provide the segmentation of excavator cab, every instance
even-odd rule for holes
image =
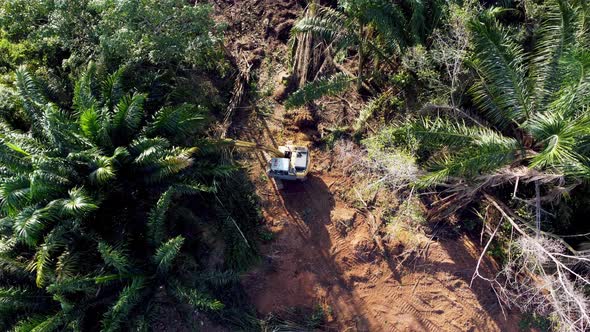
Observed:
[[[299,180],[304,181],[306,178],[310,168],[310,153],[308,148],[303,146],[287,145],[283,146],[279,146],[278,149],[281,153],[280,155],[272,158],[269,161],[267,169],[267,173],[269,177],[280,180]]]
[[[267,173],[269,177],[278,180],[306,180],[307,175],[311,167],[311,158],[309,149],[305,146],[298,146],[294,145],[290,142],[283,146],[276,148],[258,143],[231,139],[222,139],[218,143],[245,149],[251,149],[264,151],[272,155],[267,166]]]

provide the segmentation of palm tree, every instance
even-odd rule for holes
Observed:
[[[469,205],[476,205],[484,224],[481,230],[490,236],[477,264],[472,281],[478,277],[488,281],[501,301],[522,310],[534,311],[548,317],[555,330],[585,331],[590,323],[587,311],[587,287],[590,283],[587,273],[576,273],[578,266],[583,266],[588,259],[587,253],[576,250],[559,235],[545,231],[559,229],[567,217],[554,204],[579,184],[590,179],[590,119],[588,94],[590,61],[585,25],[587,11],[572,1],[557,0],[547,2],[543,20],[535,36],[533,50],[527,51],[513,38],[514,32],[504,27],[495,17],[499,10],[486,11],[470,22],[473,51],[470,61],[479,80],[470,90],[479,115],[464,120],[448,117],[421,118],[396,132],[419,140],[419,153],[426,161],[429,172],[422,180],[422,185],[443,188],[443,198],[433,204],[432,214],[441,217]],[[493,240],[506,254],[502,259],[503,267],[496,277],[489,279],[479,273],[480,264]],[[555,212],[551,227],[542,227],[542,216]]]
[[[194,231],[211,219],[230,219],[238,227],[231,207],[223,207],[224,193],[217,184],[234,168],[222,167],[201,151],[207,147],[207,141],[198,138],[207,122],[207,113],[197,106],[185,104],[160,108],[149,117],[144,106],[147,98],[144,93],[123,93],[122,70],[115,72],[102,81],[97,81],[97,67],[92,62],[75,85],[72,110],[61,109],[42,95],[35,79],[22,67],[16,73],[16,84],[29,129],[22,132],[0,121],[0,326],[7,331],[12,325],[17,331],[92,330],[101,329],[105,331],[146,329],[159,303],[172,303],[191,310],[216,311],[224,306],[212,293],[222,284],[236,280],[231,270],[206,269],[200,262],[209,250]],[[191,206],[201,213],[197,216],[181,203],[181,196],[194,195]]]
[[[467,121],[452,120],[442,117],[421,119],[411,124],[411,132],[417,136],[431,157],[428,164],[431,172],[424,177],[424,184],[428,186],[458,178],[481,183],[493,176],[499,181],[498,172],[504,173],[507,179],[514,180],[509,174],[524,167],[532,172],[545,173],[548,179],[558,175],[586,179],[590,176],[588,165],[588,135],[590,131],[590,117],[586,109],[589,101],[586,95],[590,81],[587,72],[590,65],[590,54],[585,48],[588,42],[579,28],[583,24],[585,12],[580,8],[574,8],[569,2],[557,0],[551,3],[536,37],[536,44],[532,51],[526,53],[522,46],[513,39],[509,30],[501,25],[494,17],[494,11],[487,11],[469,23],[473,41],[472,63],[479,80],[471,90],[480,118]]]
[[[390,70],[396,70],[397,66],[393,58],[408,46],[426,42],[427,37],[437,25],[442,12],[443,2],[414,0],[395,1],[385,0],[372,1],[354,0],[343,0],[338,2],[340,10],[322,6],[314,2],[310,4],[292,30],[293,64],[295,79],[300,87],[308,81],[313,81],[324,72],[326,67],[335,66],[345,74],[316,84],[324,88],[323,94],[329,93],[333,90],[342,91],[346,85],[342,83],[354,81],[353,75],[332,59],[339,53],[351,49],[356,51],[358,60],[356,74],[357,88],[365,83],[365,73],[367,64],[371,62],[380,69],[383,62]],[[313,94],[305,95],[303,90],[300,95],[292,99],[291,104],[299,105],[313,99]],[[308,91],[317,89],[310,87]]]

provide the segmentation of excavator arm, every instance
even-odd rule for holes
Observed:
[[[269,161],[267,172],[269,177],[279,180],[305,180],[310,168],[310,156],[309,151],[306,147],[290,145],[282,146],[276,148],[252,142],[230,139],[220,139],[218,142],[219,145],[244,149],[265,151],[273,156]]]
[[[219,143],[230,146],[234,146],[238,148],[244,149],[257,150],[265,151],[271,154],[275,157],[279,157],[280,158],[284,157],[284,153],[278,149],[273,147],[262,145],[254,142],[250,142],[238,140],[228,139],[222,139]]]

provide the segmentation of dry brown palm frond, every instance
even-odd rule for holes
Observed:
[[[541,184],[549,184],[551,183],[558,186],[563,186],[565,183],[565,178],[563,174],[541,171],[529,167],[521,166],[516,167],[508,167],[501,169],[494,173],[487,175],[478,177],[477,180],[482,183],[482,187],[490,187],[497,186],[509,183],[515,183],[519,182],[528,183],[537,182]]]
[[[247,61],[245,65],[238,65],[238,72],[234,84],[230,100],[225,112],[223,121],[220,125],[218,137],[223,139],[226,138],[227,132],[231,124],[232,117],[235,109],[239,106],[243,99],[246,89],[246,87],[250,79],[250,71],[252,67]]]
[[[299,108],[292,112],[293,119],[293,123],[298,127],[301,129],[311,127],[315,122],[312,114],[308,108],[304,107],[300,108]]]
[[[590,326],[590,300],[585,290],[590,284],[590,277],[588,273],[590,264],[590,253],[575,250],[562,239],[554,234],[536,231],[527,221],[523,220],[496,198],[485,193],[484,197],[489,207],[500,214],[486,213],[487,222],[496,224],[495,231],[491,234],[486,246],[486,250],[496,236],[498,228],[505,222],[509,223],[511,229],[510,244],[504,267],[496,276],[489,277],[483,276],[479,268],[486,251],[485,248],[480,257],[472,279],[479,278],[489,281],[501,304],[517,308],[524,312],[533,312],[549,317],[555,330],[572,332],[587,331]]]
[[[461,178],[450,178],[447,184],[440,186],[446,188],[441,192],[442,198],[432,204],[432,208],[429,213],[429,217],[434,220],[444,219],[453,213],[463,208],[474,201],[479,201],[479,197],[487,190],[506,185],[514,185],[513,198],[515,198],[520,184],[531,184],[535,183],[545,186],[545,195],[528,199],[516,198],[534,207],[538,202],[548,203],[552,203],[556,202],[580,184],[579,182],[567,183],[564,174],[545,171],[541,171],[523,166],[516,167],[507,167],[490,174],[480,176],[471,181],[467,181]]]

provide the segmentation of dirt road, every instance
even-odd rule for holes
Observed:
[[[303,183],[285,183],[284,189],[278,190],[263,174],[265,156],[253,153],[247,159],[252,180],[262,201],[263,212],[268,227],[275,235],[275,239],[260,249],[268,262],[243,278],[243,283],[253,303],[261,315],[294,307],[312,308],[320,305],[328,315],[328,323],[323,329],[337,331],[518,331],[518,316],[510,313],[504,316],[493,292],[487,284],[477,280],[470,289],[469,284],[480,250],[469,238],[462,236],[432,240],[423,255],[401,264],[394,256],[384,257],[376,247],[369,231],[366,217],[359,211],[345,203],[340,197],[349,182],[329,153],[314,149],[314,169],[308,181]],[[229,1],[215,0],[218,19],[229,22],[229,50],[254,66],[258,89],[276,90],[277,76],[288,71],[286,37],[290,24],[302,8],[296,1],[258,0]],[[298,134],[285,116],[285,111],[281,104],[272,99],[270,94],[241,107],[235,115],[228,136],[274,145],[279,141],[296,140]],[[486,269],[491,273],[493,266],[488,261]],[[346,224],[345,231],[339,224]]]

